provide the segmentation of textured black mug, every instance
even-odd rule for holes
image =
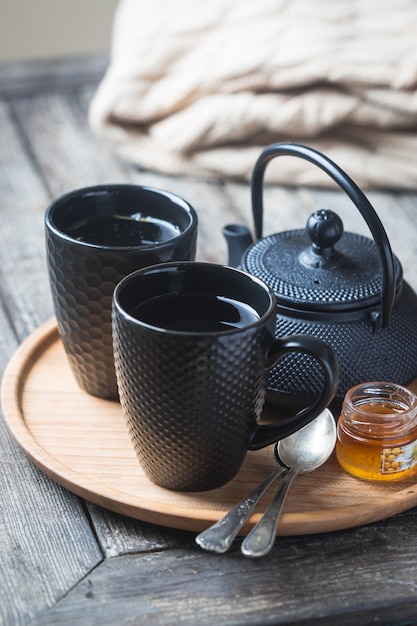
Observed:
[[[139,268],[168,261],[193,260],[195,256],[197,232],[197,214],[186,201],[171,193],[153,188],[134,185],[115,184],[96,186],[75,190],[55,200],[47,209],[45,217],[48,264],[53,301],[60,334],[71,368],[80,387],[91,395],[111,399],[118,397],[112,346],[111,311],[113,290],[116,284],[126,275]]]
[[[211,263],[186,262],[163,264],[137,271],[126,277],[116,286],[113,299],[113,337],[115,362],[121,405],[138,459],[146,474],[153,482],[165,488],[183,491],[201,491],[219,487],[231,480],[239,470],[248,449],[256,450],[287,436],[308,423],[330,403],[336,391],[338,380],[338,367],[335,354],[320,340],[302,334],[274,339],[275,315],[275,295],[263,282],[242,271]],[[273,424],[259,425],[267,387],[268,370],[283,356],[294,351],[307,353],[317,359],[324,373],[324,388],[314,403],[297,414]]]

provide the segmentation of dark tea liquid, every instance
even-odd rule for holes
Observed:
[[[132,313],[135,318],[150,325],[174,331],[203,332],[216,332],[245,327],[261,319],[256,311],[248,305],[226,297],[200,293],[173,293],[154,297],[139,305]]]
[[[79,220],[70,225],[66,230],[67,234],[76,240],[96,245],[109,246],[135,246],[150,245],[167,241],[176,237],[181,233],[180,228],[168,221],[139,213],[135,213],[130,215],[96,216]]]

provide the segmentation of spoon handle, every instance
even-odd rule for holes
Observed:
[[[272,548],[274,544],[278,522],[281,514],[285,499],[291,484],[298,473],[299,470],[291,469],[286,476],[280,488],[269,506],[260,520],[247,536],[243,542],[241,548],[242,554],[248,557],[256,558],[266,555]]]
[[[226,515],[213,525],[198,535],[195,539],[196,543],[205,550],[221,553],[226,552],[230,547],[237,534],[249,517],[262,495],[272,483],[282,473],[287,469],[283,467],[279,467],[259,486],[245,498],[231,509]]]

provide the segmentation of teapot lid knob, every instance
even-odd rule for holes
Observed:
[[[318,209],[309,218],[307,222],[307,230],[313,246],[314,251],[319,254],[328,254],[343,234],[343,223],[339,216],[332,211],[324,209]]]
[[[342,235],[344,230],[342,221],[338,215],[332,211],[324,209],[318,209],[309,218],[307,222],[306,229],[309,237],[312,243],[309,247],[301,251],[299,258],[300,262],[306,267],[328,269],[335,269],[341,267],[345,262],[343,254],[337,251],[334,246],[338,242]]]

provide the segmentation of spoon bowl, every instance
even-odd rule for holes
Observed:
[[[311,422],[311,423],[297,431],[296,436],[291,436],[277,442],[274,449],[276,459],[280,465],[305,473],[313,471],[322,465],[327,461],[333,450],[336,442],[336,422],[331,412],[327,409]]]

